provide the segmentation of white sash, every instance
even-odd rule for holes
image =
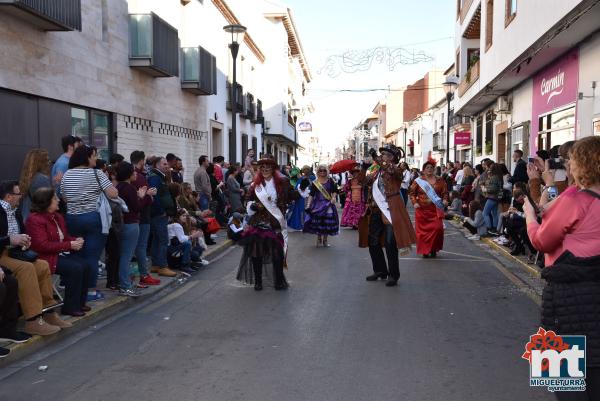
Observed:
[[[378,176],[374,183],[372,188],[373,198],[381,211],[385,216],[390,223],[392,223],[391,214],[389,209],[389,205],[385,196],[380,190],[378,185],[380,176],[379,178]]]
[[[287,252],[288,242],[288,238],[287,223],[285,217],[279,208],[277,207],[276,202],[277,199],[269,199],[266,189],[263,185],[258,185],[255,190],[255,193],[257,197],[262,204],[269,212],[279,223],[281,227],[281,231],[284,241],[284,256]]]
[[[418,178],[415,180],[420,187],[426,194],[435,206],[439,209],[443,211],[444,210],[444,206],[443,202],[429,182],[421,178]]]

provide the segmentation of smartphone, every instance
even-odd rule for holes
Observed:
[[[534,163],[535,159],[535,158],[530,157],[529,159],[528,157],[528,162],[530,163]]]

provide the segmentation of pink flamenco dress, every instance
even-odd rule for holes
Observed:
[[[362,185],[354,180],[349,180],[343,188],[347,195],[345,204],[342,215],[341,226],[344,227],[351,227],[354,229],[358,228],[359,221],[366,209],[365,195],[363,189],[364,189]]]

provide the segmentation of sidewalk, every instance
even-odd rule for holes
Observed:
[[[101,321],[117,314],[153,296],[160,295],[165,296],[176,289],[187,281],[188,277],[180,274],[174,278],[160,277],[161,284],[156,286],[150,286],[146,289],[141,289],[142,296],[134,298],[119,296],[118,292],[105,289],[105,278],[99,279],[98,287],[106,297],[104,300],[88,303],[92,310],[82,317],[72,318],[74,317],[60,316],[65,320],[73,323],[73,327],[62,330],[57,334],[45,337],[39,336],[33,336],[28,342],[21,344],[4,343],[0,342],[0,346],[10,349],[11,353],[7,357],[0,360],[0,368],[18,360],[26,357],[53,343],[64,339],[96,324]],[[233,242],[227,238],[226,230],[221,230],[215,239],[216,244],[208,247],[202,257],[210,261],[228,248]],[[202,275],[204,269],[212,267],[208,265],[191,277]]]

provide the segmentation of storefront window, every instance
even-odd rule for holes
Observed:
[[[93,146],[97,147],[98,154],[98,158],[105,160],[109,160],[110,156],[108,128],[109,128],[109,122],[108,115],[104,113],[93,112]]]
[[[88,111],[84,109],[76,108],[71,108],[71,127],[72,125],[71,135],[81,137],[87,145],[90,143],[89,122],[89,118]]]
[[[476,121],[476,156],[480,156],[482,155],[483,143],[483,117],[479,116]]]
[[[538,149],[544,149],[549,150],[553,147],[575,139],[575,106],[564,109],[539,117]]]

